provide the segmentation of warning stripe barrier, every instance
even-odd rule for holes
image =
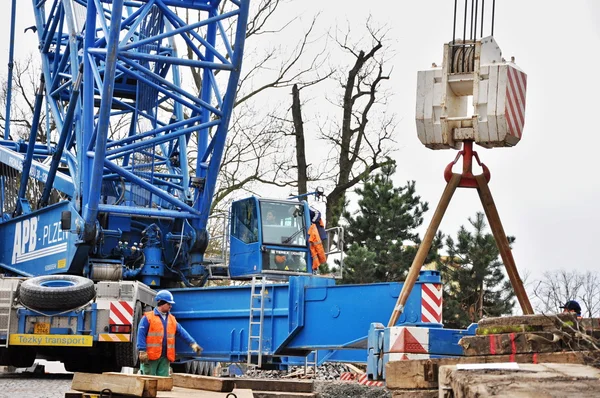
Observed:
[[[369,380],[367,374],[360,375],[356,373],[348,372],[343,372],[340,377],[340,381],[353,382],[358,382],[358,384],[369,386],[378,387],[385,386],[385,383],[382,381],[377,381]]]
[[[112,325],[131,325],[133,320],[133,315],[134,311],[133,307],[129,302],[123,301],[113,301],[110,303],[109,324]]]
[[[129,342],[130,340],[130,334],[99,334],[98,337],[98,341],[103,342]]]

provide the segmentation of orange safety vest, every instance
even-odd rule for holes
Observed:
[[[322,264],[326,262],[326,256],[319,233],[316,224],[312,223],[308,231],[309,237],[309,244],[312,260],[312,269],[315,270]]]
[[[146,340],[147,344],[147,352],[149,360],[156,360],[161,357],[163,344],[164,333],[162,317],[154,313],[154,311],[149,311],[144,314],[147,318],[149,322],[149,327]],[[170,362],[175,362],[175,342],[177,327],[177,322],[174,316],[169,313],[167,317],[167,357]]]

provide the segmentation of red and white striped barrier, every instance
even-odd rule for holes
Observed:
[[[438,323],[442,323],[442,284],[424,283],[422,284],[421,305],[421,322]]]
[[[358,383],[362,385],[371,386],[380,387],[385,385],[385,383],[381,381],[377,381],[369,380],[367,375],[365,373],[358,378]]]
[[[521,138],[523,132],[525,111],[527,79],[527,75],[515,68],[508,66],[508,73],[507,71],[508,83],[506,89],[506,113],[505,111],[506,120],[510,134],[516,137]]]
[[[109,325],[131,325],[133,321],[133,316],[134,310],[132,306],[129,302],[123,301],[110,301]]]
[[[360,375],[356,373],[348,372],[343,372],[340,377],[340,381],[353,382],[357,382],[362,385],[378,387],[385,386],[385,383],[381,381],[377,381],[369,380],[367,374],[362,374]]]

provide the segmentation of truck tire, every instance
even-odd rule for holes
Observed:
[[[94,283],[89,279],[80,276],[68,275],[48,275],[31,278],[23,282],[19,289],[19,294],[22,304],[30,308],[40,310],[63,310],[76,308],[85,304],[94,298],[96,294]]]

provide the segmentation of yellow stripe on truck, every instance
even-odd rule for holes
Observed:
[[[103,342],[129,342],[130,340],[130,335],[128,334],[99,334],[98,339],[98,341]]]
[[[91,347],[93,344],[93,336],[85,335],[87,336],[79,335],[50,335],[28,334],[11,334],[9,340],[9,345],[36,346],[57,346],[80,347]]]

